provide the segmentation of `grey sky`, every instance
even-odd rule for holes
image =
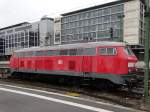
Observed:
[[[4,28],[3,27],[27,21],[28,22],[32,22],[40,20],[41,17],[45,15],[48,15],[48,17],[56,17],[61,14],[67,12],[69,12],[75,10],[101,4],[104,3],[110,2],[116,0],[0,0],[0,28]]]

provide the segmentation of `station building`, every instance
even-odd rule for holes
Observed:
[[[25,22],[6,27],[0,29],[0,61],[9,60],[10,57],[15,50],[37,46],[47,46],[65,44],[69,44],[87,42],[110,41],[120,41],[127,42],[134,49],[135,53],[139,58],[143,59],[144,47],[143,49],[144,39],[144,0],[119,0],[112,2],[95,6],[74,11],[62,14],[61,16],[53,19],[45,16],[41,18],[41,20],[33,23]],[[0,68],[1,69],[3,72],[3,68]]]
[[[70,12],[62,14],[60,18],[56,18],[54,21],[54,44],[69,44],[83,42],[90,42],[107,40],[110,41],[123,41],[128,43],[133,46],[139,46],[143,44],[144,38],[144,4],[142,0],[119,0],[113,2],[95,6]]]
[[[53,44],[53,36],[54,32],[53,30],[54,22],[52,18],[44,17],[42,17],[41,20],[36,22],[32,23],[25,22],[17,24],[3,28],[0,29],[0,55],[3,56],[10,56],[13,52],[14,51],[19,49],[31,47],[36,46],[44,46]]]
[[[108,41],[123,41],[128,43],[134,48],[139,48],[143,45],[144,41],[144,0],[119,0],[112,2],[91,7],[70,12],[62,14],[60,17],[52,19],[45,16],[41,18],[41,20],[33,23],[25,22],[0,29],[0,55],[5,56],[12,54],[14,50],[36,46],[44,46],[64,44],[68,44],[85,42]]]

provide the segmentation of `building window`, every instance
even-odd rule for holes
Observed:
[[[104,18],[104,22],[110,22],[110,16],[105,16]]]
[[[98,16],[102,16],[104,14],[103,11],[104,10],[99,10],[98,12]]]
[[[114,13],[123,12],[123,5],[119,5],[117,6],[113,6],[111,9],[111,13]]]
[[[104,17],[99,17],[98,19],[98,23],[103,23],[104,21]]]
[[[98,26],[98,30],[103,30],[104,29],[104,25],[103,24],[99,24]]]
[[[106,8],[105,10],[104,8],[104,15],[109,15],[110,13],[110,8]]]

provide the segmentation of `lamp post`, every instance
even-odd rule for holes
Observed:
[[[144,41],[145,46],[143,47],[145,47],[144,58],[145,63],[144,70],[145,70],[144,73],[144,102],[147,103],[148,102],[149,90],[149,86],[148,88],[149,84],[149,40],[150,36],[149,32],[150,28],[150,9],[149,5],[150,1],[149,0],[145,0],[145,8],[146,6],[145,11],[145,32],[144,36],[145,42]]]

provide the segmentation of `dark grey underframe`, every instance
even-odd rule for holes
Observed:
[[[50,75],[65,76],[78,77],[87,78],[91,78],[104,79],[108,80],[114,83],[115,84],[117,84],[122,85],[126,83],[127,80],[128,82],[128,79],[136,77],[135,76],[134,74],[120,75],[116,74],[118,75],[112,74],[105,74],[89,73],[78,72],[70,71],[60,71],[56,70],[58,71],[44,70],[38,70],[32,71],[34,70],[27,70],[23,69],[17,70],[13,69],[12,68],[11,73],[17,72],[26,73],[45,74]]]

